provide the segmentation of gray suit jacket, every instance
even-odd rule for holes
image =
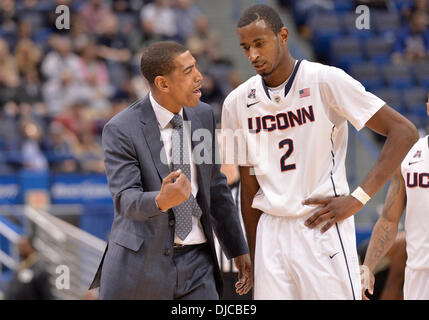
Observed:
[[[148,95],[112,118],[104,127],[102,138],[109,188],[113,198],[115,214],[108,244],[90,289],[100,286],[100,299],[173,299],[173,292],[176,282],[175,270],[173,261],[174,217],[172,210],[164,213],[157,208],[155,198],[161,188],[162,180],[170,173],[169,166],[161,162],[161,151],[164,152],[157,120]],[[191,122],[191,133],[200,128],[208,129],[214,139],[201,138],[200,142],[191,141],[194,149],[197,145],[203,156],[203,152],[209,152],[209,163],[196,164],[199,190],[196,199],[202,210],[201,221],[213,258],[217,291],[221,297],[222,291],[222,279],[217,260],[213,237],[214,231],[226,256],[230,259],[249,252],[247,246],[233,199],[225,177],[220,171],[218,152],[213,111],[210,106],[200,102],[195,108],[184,107],[184,118]]]

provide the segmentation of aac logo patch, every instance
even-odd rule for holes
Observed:
[[[250,99],[255,99],[256,97],[256,89],[251,89],[249,94],[248,97]]]

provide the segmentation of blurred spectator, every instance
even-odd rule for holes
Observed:
[[[67,134],[66,130],[62,124],[58,122],[53,122],[50,126],[47,137],[43,142],[43,150],[47,157],[50,164],[51,169],[55,172],[75,172],[79,170],[78,164],[73,154],[72,149],[72,145],[75,143],[72,135]]]
[[[78,15],[74,15],[73,18],[73,24],[71,24],[70,35],[71,41],[73,45],[78,47],[79,46],[83,43],[87,41],[88,35],[88,31],[87,31],[85,23],[82,17]]]
[[[218,34],[213,30],[209,27],[209,23],[207,17],[201,15],[196,19],[195,24],[196,29],[194,34],[188,38],[186,43],[187,47],[191,48],[191,52],[201,59],[208,60],[207,64],[219,58],[220,54],[221,46],[221,42]],[[201,63],[197,58],[199,66]]]
[[[82,6],[79,12],[79,14],[83,20],[85,24],[86,28],[89,33],[100,34],[102,33],[102,27],[104,18],[112,13],[112,12],[108,5],[102,0],[90,0]]]
[[[2,116],[0,119],[0,137],[3,142],[3,148],[7,150],[11,150],[15,148],[20,143],[19,134],[18,120],[19,114],[19,108],[16,102],[10,101],[5,104],[3,109]]]
[[[17,68],[21,75],[25,74],[27,70],[36,70],[40,62],[42,55],[41,50],[34,44],[32,40],[28,38],[23,38],[25,39],[20,40],[17,45],[15,49],[15,53]]]
[[[90,0],[86,1],[56,0],[1,0],[0,5],[0,144],[1,155],[0,169],[6,165],[14,169],[26,167],[44,171],[48,164],[50,169],[62,172],[70,172],[82,170],[93,172],[102,172],[104,168],[100,161],[102,153],[99,144],[103,126],[112,116],[134,101],[145,97],[149,90],[148,82],[140,75],[140,50],[148,45],[149,41],[174,40],[187,44],[197,59],[200,68],[206,77],[203,86],[203,100],[212,104],[217,120],[220,116],[222,100],[238,80],[236,72],[229,61],[222,56],[220,37],[210,28],[207,17],[201,11],[194,0]],[[55,8],[59,5],[69,6],[71,14],[71,30],[58,30],[55,26],[56,15]]]
[[[112,8],[115,13],[127,12],[132,10],[132,9],[129,2],[131,1],[127,0],[113,0],[112,3]]]
[[[129,39],[119,30],[119,25],[118,18],[114,15],[110,15],[103,21],[103,33],[98,39],[98,52],[99,56],[105,59],[110,76],[112,85],[117,86],[121,86],[128,77],[128,63],[132,56],[132,53],[130,49]]]
[[[392,57],[394,62],[399,63],[402,61],[416,61],[429,59],[429,33],[427,16],[424,12],[416,11],[411,16],[409,25],[405,27],[403,31],[398,35],[395,47],[395,51]]]
[[[77,72],[78,66],[78,58],[76,54],[72,51],[72,44],[70,38],[63,36],[53,35],[50,42],[53,50],[48,53],[45,57],[42,63],[42,70],[43,74],[47,79],[47,81],[55,80],[56,81],[62,77],[62,71],[69,71],[75,80],[78,76]]]
[[[42,136],[41,130],[36,124],[36,123],[30,120],[24,120],[21,124],[21,135],[22,139],[21,148],[23,167],[28,170],[37,171],[46,171],[49,169],[47,160],[41,149],[40,144]]]
[[[80,167],[80,171],[91,173],[105,173],[104,159],[101,147],[95,140],[95,138],[91,128],[87,128],[78,134],[78,142],[75,146],[74,153],[79,163]]]
[[[0,39],[0,102],[2,105],[8,101],[13,100],[16,96],[16,89],[19,84],[19,77],[14,57],[10,54],[9,47],[8,43],[2,39]]]
[[[215,80],[210,74],[205,74],[202,81],[202,85],[201,92],[202,92],[201,101],[210,104],[213,109],[215,117],[216,123],[219,123],[221,119],[221,114],[223,101],[226,97],[223,92],[221,88]]]
[[[84,100],[76,100],[74,103],[68,106],[60,113],[53,119],[53,123],[59,122],[65,128],[67,132],[71,137],[69,141],[76,141],[79,134],[84,128],[88,126],[88,123],[92,123],[91,114],[89,110],[88,103]]]
[[[183,43],[187,38],[193,35],[197,32],[196,25],[198,19],[204,16],[200,10],[194,2],[194,0],[176,0],[176,5],[174,10],[177,29],[177,31],[181,38]]]
[[[111,94],[111,87],[109,81],[109,76],[106,65],[97,55],[97,47],[94,40],[88,39],[79,49],[79,58],[77,71],[79,75],[79,97],[88,100],[92,108],[100,110],[105,109],[109,104],[108,98]]]
[[[425,13],[428,17],[429,15],[429,1],[427,0],[414,0],[414,2],[410,5],[409,3],[405,2],[401,9],[400,8],[402,19],[403,17],[404,21],[408,21],[413,13],[417,11],[419,11]]]
[[[16,31],[16,22],[15,1],[13,0],[4,0],[0,1],[0,24],[3,30],[9,33],[12,33]]]
[[[23,71],[23,77],[20,85],[17,89],[17,101],[22,102],[26,102],[30,104],[40,103],[43,104],[43,108],[45,109],[45,104],[43,103],[42,84],[40,80],[38,72],[36,68],[28,68]]]
[[[40,260],[36,249],[35,249],[31,238],[27,237],[21,237],[18,243],[19,254],[22,260],[19,266],[15,272],[11,281],[9,284],[5,297],[6,300],[50,300],[54,298],[51,292],[48,273],[45,269],[44,263]]]
[[[164,40],[171,40],[176,38],[178,32],[177,29],[174,11],[171,7],[169,0],[155,0],[155,2],[144,5],[141,11],[140,16],[141,22],[144,32],[146,39],[155,41]]]

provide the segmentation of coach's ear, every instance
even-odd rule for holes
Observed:
[[[161,75],[157,76],[156,76],[154,80],[154,84],[157,89],[165,93],[169,92],[169,87],[167,79],[163,76],[159,76]]]

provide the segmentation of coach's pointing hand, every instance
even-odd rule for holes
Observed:
[[[362,203],[352,196],[348,195],[346,196],[333,197],[323,198],[311,198],[307,199],[302,202],[303,205],[313,205],[317,206],[312,216],[305,221],[305,225],[310,228],[313,228],[323,223],[325,223],[321,229],[322,233],[326,232],[332,225],[353,215],[359,211],[363,207]]]
[[[165,211],[171,208],[179,205],[184,202],[189,198],[191,191],[191,184],[186,175],[182,173],[180,169],[179,170],[171,172],[168,176],[163,179],[161,189],[159,193],[156,197],[156,201],[160,210]]]

